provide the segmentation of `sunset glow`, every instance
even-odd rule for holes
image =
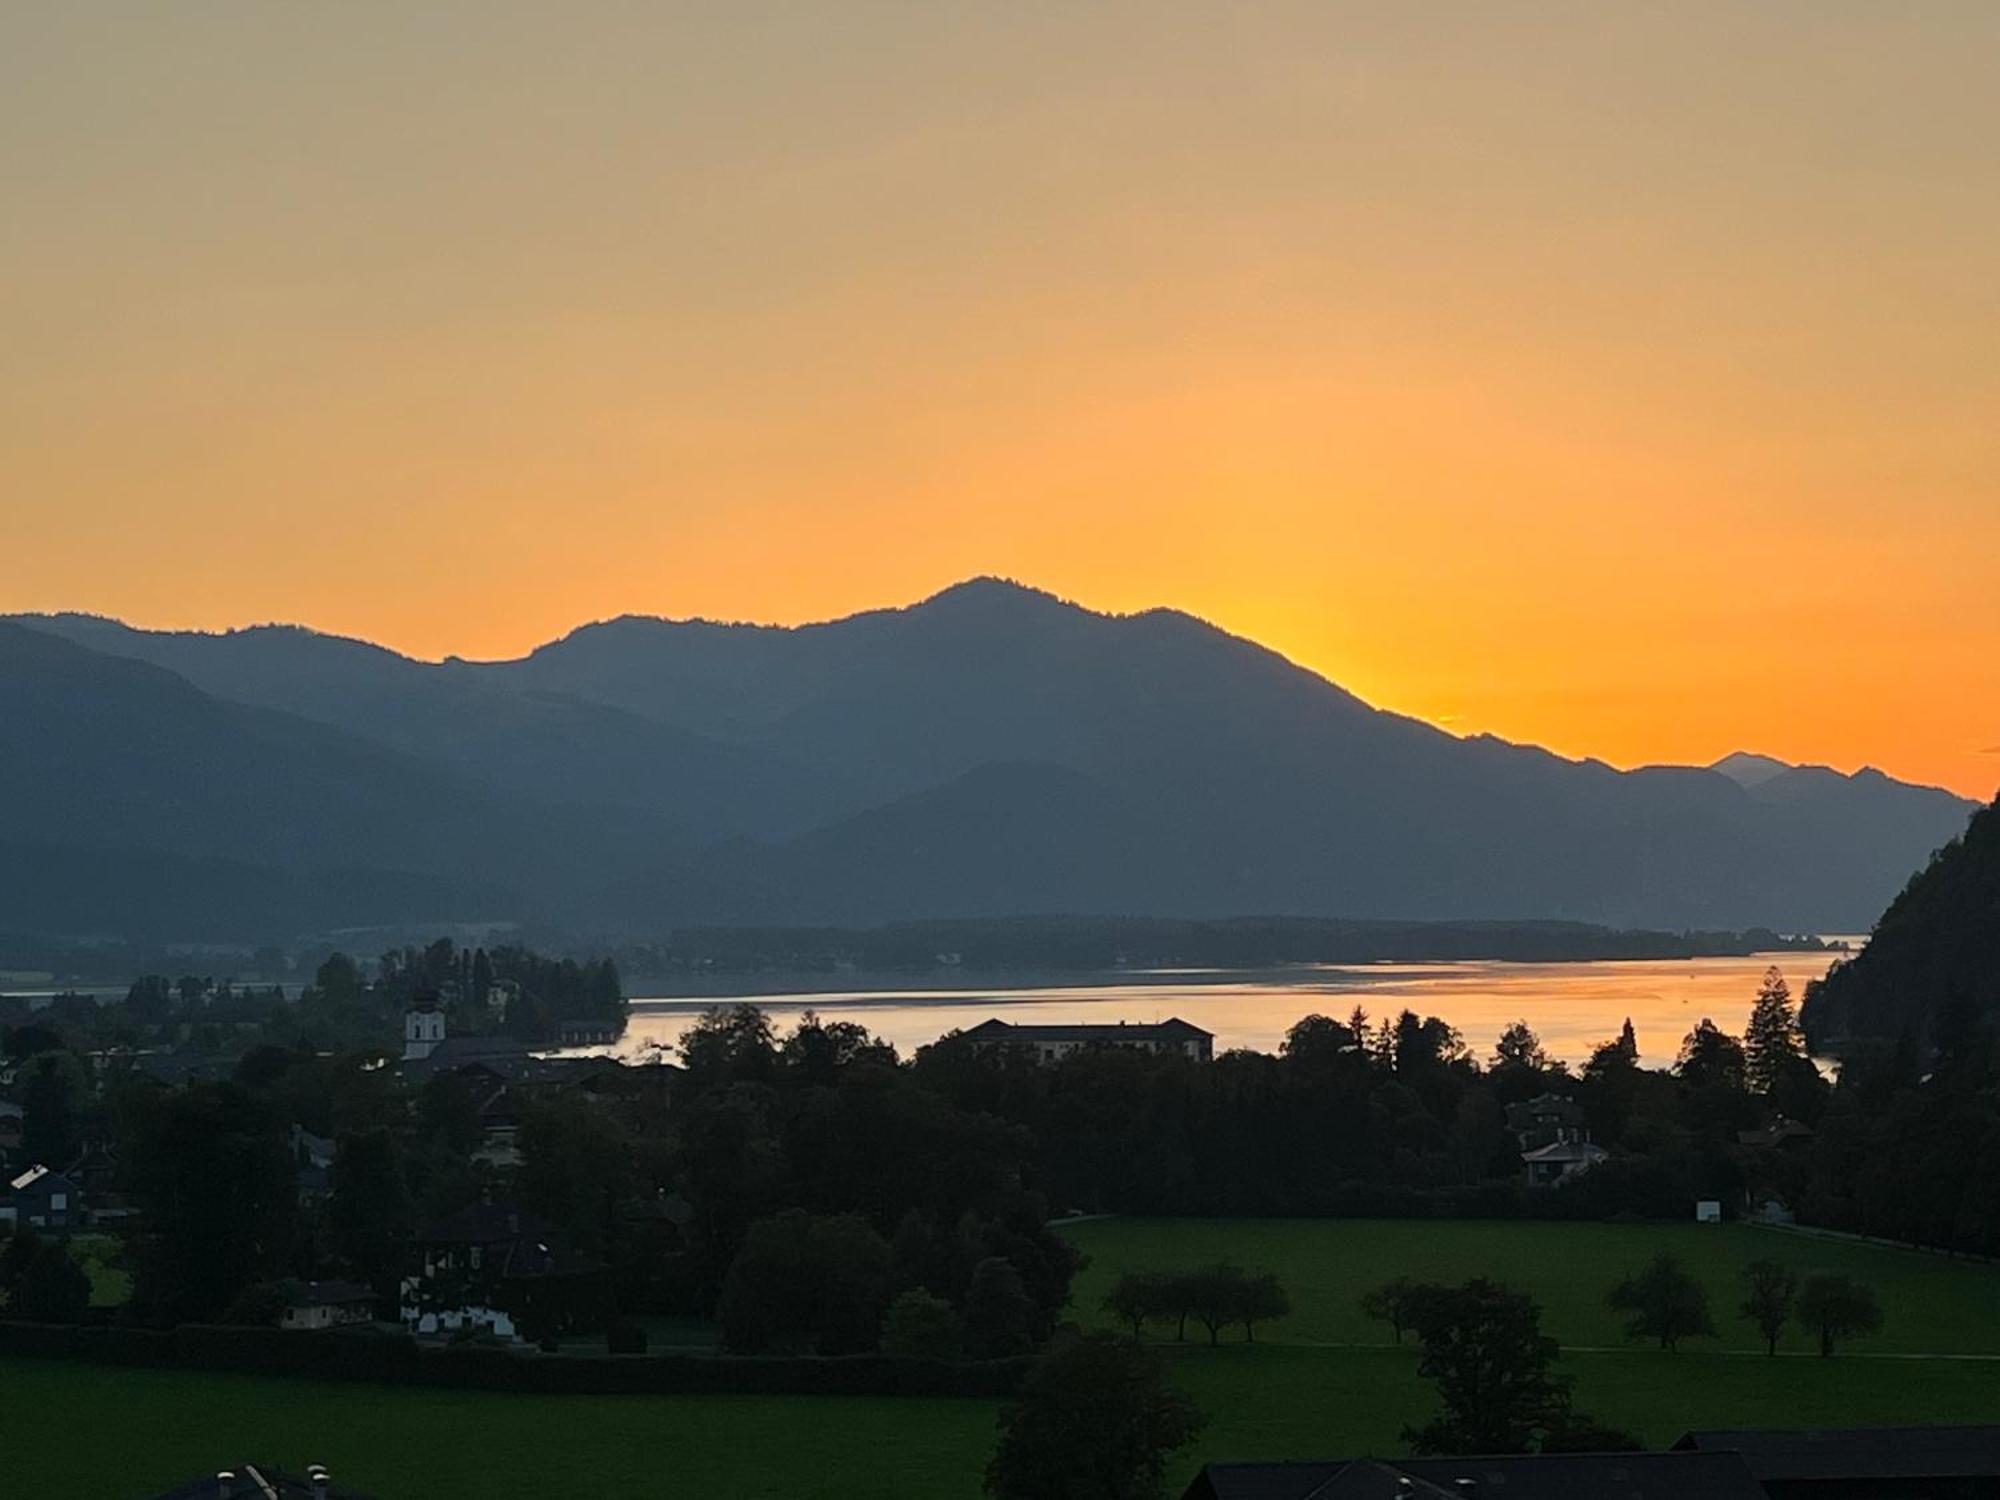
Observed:
[[[298,621],[431,657],[515,655],[584,621],[630,612],[796,623],[919,598],[969,574],[1004,574],[1108,611],[1174,605],[1272,646],[1381,706],[1623,765],[1756,751],[1993,794],[2000,774],[2000,13],[1987,5],[1410,6],[1207,7],[737,7],[699,22],[649,6],[203,7],[121,15],[32,6],[11,18],[1,60],[0,610],[87,608],[155,627]]]

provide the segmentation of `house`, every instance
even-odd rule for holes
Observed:
[[[1469,1496],[1519,1500],[1762,1500],[1769,1499],[1741,1457],[1733,1453],[1676,1451],[1660,1453],[1557,1454],[1209,1464],[1184,1491],[1181,1500],[1463,1500]]]
[[[278,1326],[290,1330],[317,1330],[372,1322],[376,1296],[367,1286],[340,1280],[297,1282],[288,1293]]]
[[[303,1476],[289,1474],[273,1466],[244,1463],[230,1465],[155,1496],[150,1500],[369,1500],[359,1492],[334,1485],[330,1473],[321,1465],[310,1465]]]
[[[0,1202],[0,1221],[38,1230],[65,1231],[81,1228],[86,1222],[85,1202],[81,1189],[67,1176],[44,1165],[36,1165],[11,1180],[6,1198]]]
[[[511,1204],[483,1200],[421,1228],[413,1238],[410,1263],[401,1283],[399,1316],[412,1333],[426,1336],[476,1328],[503,1338],[525,1337],[524,1329],[562,1331],[600,1324],[607,1312],[605,1267],[575,1252],[552,1224]]]
[[[1521,1152],[1530,1188],[1551,1186],[1587,1171],[1605,1159],[1610,1154],[1605,1149],[1583,1139],[1562,1138],[1541,1147]]]
[[[1570,1098],[1550,1092],[1545,1092],[1529,1100],[1508,1105],[1506,1109],[1507,1128],[1516,1136],[1523,1150],[1531,1150],[1566,1139],[1581,1139],[1585,1133],[1586,1120],[1583,1109]]]
[[[1203,1063],[1213,1059],[1213,1034],[1175,1017],[1153,1024],[1042,1024],[1016,1025],[992,1018],[964,1032],[964,1037],[980,1047],[1022,1048],[1040,1061],[1053,1062],[1077,1052],[1097,1048],[1131,1048],[1161,1055],[1178,1054]]]
[[[1739,1131],[1737,1137],[1739,1145],[1755,1149],[1780,1149],[1802,1145],[1813,1138],[1814,1133],[1811,1127],[1801,1122],[1780,1114],[1758,1129]]]
[[[332,1194],[332,1170],[336,1153],[335,1141],[318,1136],[295,1124],[290,1127],[289,1145],[296,1167],[296,1191],[300,1204],[310,1206],[326,1202]]]
[[[2000,1426],[1939,1426],[1867,1428],[1706,1430],[1687,1433],[1674,1444],[1675,1451],[1724,1454],[1738,1458],[1758,1480],[1769,1500],[1992,1500],[2000,1495]]]

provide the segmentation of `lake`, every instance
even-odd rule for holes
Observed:
[[[1292,1023],[1313,1011],[1343,1018],[1358,1004],[1373,1018],[1407,1009],[1447,1020],[1483,1060],[1508,1022],[1525,1018],[1553,1055],[1578,1065],[1629,1016],[1635,1026],[1643,1061],[1651,1066],[1671,1065],[1683,1036],[1705,1015],[1739,1035],[1765,969],[1777,966],[1797,997],[1841,955],[1789,951],[1744,957],[1540,963],[1482,961],[1315,966],[1243,971],[1158,971],[1109,977],[1099,982],[1019,986],[833,990],[779,995],[633,998],[629,1029],[616,1051],[625,1056],[672,1045],[694,1016],[707,1007],[750,1000],[772,1015],[782,1030],[809,1008],[825,1019],[855,1021],[895,1044],[905,1056],[943,1034],[996,1016],[1014,1023],[1154,1021],[1176,1016],[1215,1033],[1218,1051],[1237,1046],[1274,1052]]]

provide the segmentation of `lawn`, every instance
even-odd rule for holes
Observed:
[[[383,1500],[536,1500],[553,1493],[651,1496],[673,1494],[876,1500],[923,1495],[972,1500],[993,1436],[993,1401],[826,1397],[567,1397],[495,1394],[97,1367],[59,1362],[0,1358],[0,1486],[8,1495],[79,1494],[110,1500],[139,1500],[198,1475],[248,1460],[297,1469],[325,1462],[339,1479]],[[92,1434],[88,1441],[48,1441],[54,1433]]]
[[[1222,1257],[1280,1274],[1296,1311],[1248,1345],[1235,1333],[1221,1346],[1164,1344],[1172,1375],[1210,1417],[1204,1437],[1174,1465],[1176,1487],[1205,1459],[1400,1452],[1399,1430],[1433,1410],[1412,1351],[1353,1308],[1360,1291],[1398,1272],[1446,1279],[1488,1273],[1532,1291],[1547,1310],[1548,1328],[1574,1347],[1563,1359],[1581,1410],[1661,1444],[1693,1426],[2000,1420],[2000,1361],[1865,1357],[1870,1354],[2000,1353],[2000,1273],[1919,1254],[1815,1241],[1750,1228],[1388,1222],[1103,1220],[1065,1228],[1093,1258],[1077,1285],[1077,1312],[1087,1320],[1120,1268],[1190,1265]],[[929,1497],[974,1500],[993,1439],[993,1401],[871,1398],[518,1396],[117,1369],[0,1359],[0,1465],[9,1493],[76,1492],[132,1500],[224,1463],[263,1458],[297,1469],[316,1461],[382,1500],[530,1500],[568,1476],[587,1493],[717,1493],[740,1497]],[[1622,1343],[1602,1290],[1661,1246],[1675,1250],[1708,1282],[1719,1315],[1733,1308],[1735,1267],[1760,1255],[1855,1273],[1878,1287],[1888,1319],[1883,1335],[1838,1358],[1763,1358],[1749,1327],[1722,1316],[1724,1339],[1691,1343],[1675,1356],[1642,1346],[1584,1353]],[[96,1431],[102,1440],[77,1445],[31,1441],[47,1431]]]

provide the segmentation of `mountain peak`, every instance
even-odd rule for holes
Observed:
[[[1722,774],[1746,789],[1752,789],[1794,769],[1793,765],[1780,759],[1755,752],[1737,751],[1724,756],[1710,764],[1707,769]]]
[[[911,608],[921,610],[958,607],[1000,608],[1053,606],[1074,609],[1079,607],[1047,591],[1010,579],[994,575],[977,575],[949,586],[927,597]]]

